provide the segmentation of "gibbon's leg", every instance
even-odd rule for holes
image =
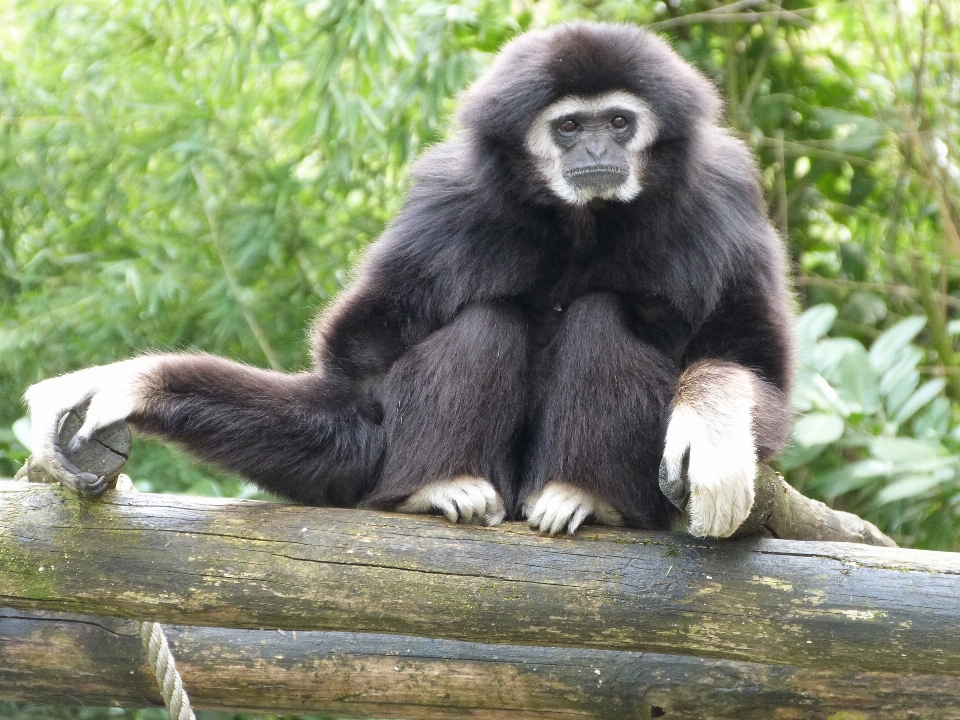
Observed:
[[[525,411],[527,374],[527,323],[519,309],[503,303],[490,302],[467,306],[452,322],[409,350],[391,369],[383,381],[381,394],[387,443],[381,482],[368,500],[371,506],[397,509],[404,512],[442,511],[451,521],[499,523],[514,500],[516,479],[515,446]]]
[[[690,533],[699,536],[726,537],[732,534],[748,516],[754,501],[754,485],[758,459],[766,459],[778,451],[789,431],[791,412],[784,394],[743,366],[725,360],[701,360],[689,366],[680,378],[667,430],[661,476],[662,489],[678,507],[685,508]]]
[[[532,439],[520,495],[529,523],[544,533],[573,532],[588,516],[603,524],[659,529],[667,527],[675,511],[658,488],[658,469],[662,453],[666,414],[679,374],[671,359],[631,331],[625,303],[614,294],[598,292],[579,297],[568,309],[559,332],[546,352],[546,365],[540,375],[539,402],[532,423]]]
[[[343,388],[315,373],[291,375],[257,369],[208,355],[159,355],[142,357],[51,378],[30,388],[25,396],[31,410],[34,456],[58,478],[88,495],[102,492],[96,477],[69,467],[56,445],[56,427],[64,411],[91,399],[84,424],[71,443],[75,445],[89,441],[96,429],[126,418],[139,431],[175,442],[202,459],[238,473],[262,487],[299,503],[353,506],[373,484],[383,445],[382,430],[377,424],[376,409],[357,401]]]

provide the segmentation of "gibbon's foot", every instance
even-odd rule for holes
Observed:
[[[450,479],[431,483],[412,494],[396,508],[399,512],[414,513],[426,513],[437,510],[443,513],[450,522],[479,523],[489,526],[498,525],[504,518],[506,513],[503,500],[492,484],[484,478],[468,475],[463,475]]]
[[[624,524],[621,514],[610,504],[589,492],[562,481],[549,481],[539,491],[530,496],[524,501],[523,514],[527,517],[529,526],[547,535],[555,535],[565,528],[568,535],[573,535],[584,520],[590,517],[600,524],[611,526],[620,526]]]
[[[83,495],[94,496],[102,494],[112,483],[103,476],[79,469],[69,458],[77,456],[98,431],[126,419],[141,403],[141,380],[144,374],[155,368],[159,361],[157,357],[145,356],[102,366],[93,367],[45,380],[30,387],[24,395],[30,411],[32,463],[40,467],[50,476]],[[83,423],[71,438],[59,437],[65,427],[63,420],[68,411],[83,408]]]
[[[719,416],[715,414],[705,417],[689,406],[678,405],[673,412],[667,431],[664,455],[660,469],[660,487],[669,500],[687,515],[688,530],[692,535],[702,537],[727,537],[733,534],[749,515],[754,501],[754,482],[757,471],[757,452],[753,436],[749,400],[744,398]]]

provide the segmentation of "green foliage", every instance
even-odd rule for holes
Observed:
[[[924,379],[921,374],[924,352],[913,343],[927,321],[922,315],[905,318],[884,331],[867,349],[857,340],[847,337],[825,337],[837,317],[837,309],[827,303],[810,308],[799,318],[800,368],[792,402],[799,415],[793,429],[792,442],[780,459],[780,467],[798,488],[825,498],[833,505],[856,512],[889,530],[909,544],[942,549],[955,548],[960,527],[960,427],[951,427],[951,404],[942,394],[946,381],[940,377]]]
[[[780,466],[798,489],[870,519],[906,545],[960,550],[960,364],[953,350],[960,306],[960,34],[957,7],[945,0],[829,3],[824,0],[778,0],[720,5],[703,0],[638,3],[626,0],[239,0],[228,3],[169,0],[13,0],[0,5],[0,475],[10,477],[28,454],[20,398],[25,387],[44,377],[150,350],[199,349],[258,365],[297,369],[309,362],[303,334],[313,314],[347,282],[351,265],[397,210],[407,188],[407,167],[423,147],[445,137],[455,97],[506,39],[525,28],[576,18],[651,24],[717,83],[726,102],[728,123],[758,154],[771,216],[789,243],[789,262],[805,312],[799,321],[800,371],[793,398],[798,420]],[[255,492],[238,479],[192,463],[170,448],[137,439],[128,470],[142,490],[249,496]],[[154,720],[163,712],[94,708],[44,708],[0,703],[0,716]],[[253,717],[207,712],[208,720]]]
[[[675,0],[640,5],[622,0],[548,2],[493,0],[242,0],[233,3],[114,0],[20,0],[0,7],[0,429],[0,476],[10,476],[27,454],[15,431],[23,388],[43,377],[149,350],[200,349],[262,366],[298,369],[309,361],[303,333],[315,311],[338,292],[363,249],[383,229],[405,196],[408,166],[422,148],[446,135],[455,97],[506,39],[524,29],[572,18],[648,23],[716,81],[726,102],[728,124],[757,152],[772,217],[789,242],[789,261],[804,306],[813,308],[801,319],[802,370],[794,400],[799,412],[793,444],[781,462],[799,488],[872,519],[905,542],[924,547],[958,548],[957,422],[960,418],[960,362],[952,349],[960,300],[960,238],[955,237],[960,193],[960,39],[955,8],[941,0],[877,4],[798,0],[719,6],[705,0]],[[171,449],[138,440],[128,469],[143,489],[234,495],[251,492],[239,480],[196,466]]]
[[[503,2],[480,0],[455,6],[429,2],[273,2],[207,3],[26,0],[0,13],[0,140],[0,395],[0,426],[6,427],[22,413],[17,400],[25,387],[43,377],[153,349],[196,348],[261,365],[296,369],[308,362],[303,332],[317,309],[345,284],[350,265],[400,206],[408,164],[420,148],[443,134],[455,93],[475,76],[486,54],[519,28]],[[169,451],[141,445],[129,470],[157,488],[195,489],[206,481]],[[7,431],[0,438],[0,475],[11,475],[25,453]]]

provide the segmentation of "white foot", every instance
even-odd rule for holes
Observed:
[[[555,535],[565,528],[568,535],[572,535],[585,519],[592,517],[597,523],[612,526],[623,526],[623,518],[613,506],[591,493],[561,481],[550,481],[540,491],[530,496],[524,501],[523,512],[532,528],[537,529],[542,533]]]
[[[442,512],[451,523],[461,522],[466,523],[476,522],[491,526],[499,524],[505,517],[505,506],[501,497],[492,484],[484,478],[468,475],[464,475],[451,479],[432,483],[415,492],[397,507],[397,511],[411,513],[426,513],[436,510]]]
[[[40,465],[51,475],[81,493],[98,494],[103,488],[94,474],[81,472],[66,460],[58,442],[58,430],[61,419],[67,411],[81,406],[89,400],[83,425],[70,442],[70,449],[76,449],[89,440],[97,430],[125,419],[138,408],[142,400],[142,377],[156,367],[159,361],[158,356],[145,356],[102,366],[93,367],[45,380],[30,387],[24,395],[30,411],[32,462]]]
[[[754,484],[758,461],[752,426],[753,390],[749,377],[732,377],[717,386],[702,388],[685,402],[681,399],[674,408],[668,427],[661,471],[661,488],[673,502],[686,511],[689,533],[702,537],[727,537],[734,533],[750,513],[754,500]]]

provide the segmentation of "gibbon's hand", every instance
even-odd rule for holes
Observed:
[[[698,537],[727,537],[733,534],[749,515],[754,501],[754,483],[757,470],[757,451],[752,429],[752,399],[749,395],[736,398],[728,397],[726,406],[711,404],[708,414],[688,405],[678,404],[673,411],[667,431],[664,455],[660,469],[660,487],[669,500],[680,509],[686,512],[689,532]]]
[[[66,457],[79,450],[101,429],[125,419],[142,404],[142,376],[155,367],[158,361],[157,356],[136,358],[102,366],[93,367],[45,380],[30,387],[24,395],[30,412],[32,451],[32,463],[38,465],[52,477],[83,495],[98,496],[110,486],[106,477],[81,470]],[[61,447],[59,436],[62,418],[69,411],[85,406],[85,417],[82,425],[66,447]]]

